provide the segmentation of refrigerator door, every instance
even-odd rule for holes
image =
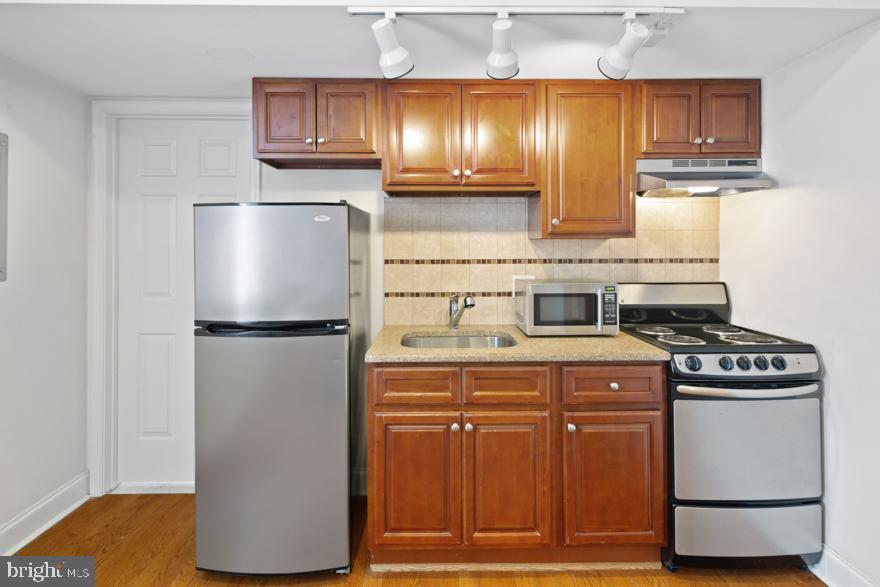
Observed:
[[[349,306],[348,227],[348,208],[344,205],[320,204],[261,204],[257,205],[196,205],[194,209],[195,263],[195,320],[200,323],[214,322],[237,323],[314,321],[347,319]]]
[[[195,338],[196,564],[197,568],[238,573],[293,573],[345,567],[350,564],[349,507],[348,334],[301,336],[291,332],[242,333],[231,335],[214,335],[199,329]]]

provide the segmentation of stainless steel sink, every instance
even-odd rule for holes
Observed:
[[[412,348],[450,348],[473,349],[490,349],[511,347],[517,344],[513,338],[506,334],[501,333],[495,334],[471,334],[464,333],[448,335],[430,335],[408,334],[401,339],[402,346]]]

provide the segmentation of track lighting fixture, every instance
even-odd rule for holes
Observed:
[[[626,32],[616,44],[607,48],[598,62],[599,71],[606,77],[613,80],[620,80],[625,78],[633,64],[633,57],[636,52],[651,36],[651,30],[641,23],[631,20],[626,20]]]
[[[394,31],[392,19],[383,17],[372,24],[372,30],[380,50],[379,65],[385,78],[392,79],[401,77],[413,70],[414,66],[408,51],[399,44]]]
[[[512,21],[506,18],[498,18],[492,24],[492,49],[487,58],[487,75],[494,79],[508,79],[517,75],[519,71],[517,53],[513,51],[511,37]]]

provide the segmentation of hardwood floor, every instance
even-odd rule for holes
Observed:
[[[194,495],[111,495],[89,501],[19,552],[23,555],[95,555],[97,584],[102,586],[175,585],[344,585],[375,586],[529,586],[546,585],[550,586],[631,587],[696,586],[823,585],[812,573],[799,570],[753,570],[744,571],[680,570],[674,574],[665,571],[612,571],[521,573],[373,573],[369,571],[366,544],[361,538],[365,514],[362,502],[357,509],[355,526],[356,555],[351,574],[346,576],[324,573],[295,576],[250,577],[197,571],[194,566]]]

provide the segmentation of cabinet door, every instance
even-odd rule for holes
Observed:
[[[370,488],[372,543],[379,545],[439,545],[460,544],[462,533],[461,504],[461,431],[452,429],[460,427],[460,413],[403,414],[381,413],[374,416],[372,439]]]
[[[375,132],[377,101],[377,84],[373,81],[359,83],[319,83],[317,87],[317,150],[321,153],[368,153],[377,153]]]
[[[262,82],[254,81],[254,96],[255,146],[257,152],[311,153],[316,151],[315,132],[316,123],[315,96],[315,84],[307,82]]]
[[[392,185],[461,185],[461,86],[457,84],[398,83],[388,85],[387,93],[388,107],[388,127],[386,161],[386,183]]]
[[[700,154],[700,145],[697,141],[700,136],[700,81],[646,81],[641,83],[642,115],[641,149],[643,153]]]
[[[758,156],[760,152],[760,80],[739,80],[737,81],[704,81],[701,86],[702,114],[701,130],[703,138],[702,153],[726,153]]]
[[[632,150],[633,136],[633,84],[626,82],[586,82],[577,84],[549,84],[548,89],[548,200],[545,204],[549,218],[544,217],[546,233],[550,236],[610,236],[631,234],[633,230],[634,208],[634,195],[631,184],[634,175]]]
[[[541,545],[550,543],[551,529],[551,509],[548,412],[521,412],[517,413],[466,413],[464,417],[465,425],[464,474],[465,542],[470,544],[491,545]]]
[[[534,185],[536,181],[536,140],[535,136],[536,84],[509,85],[465,84],[462,93],[462,175],[464,185]]]
[[[660,411],[633,411],[629,412],[607,412],[563,413],[563,465],[564,525],[565,543],[569,545],[598,544],[663,544],[665,540],[665,501],[663,423]]]

